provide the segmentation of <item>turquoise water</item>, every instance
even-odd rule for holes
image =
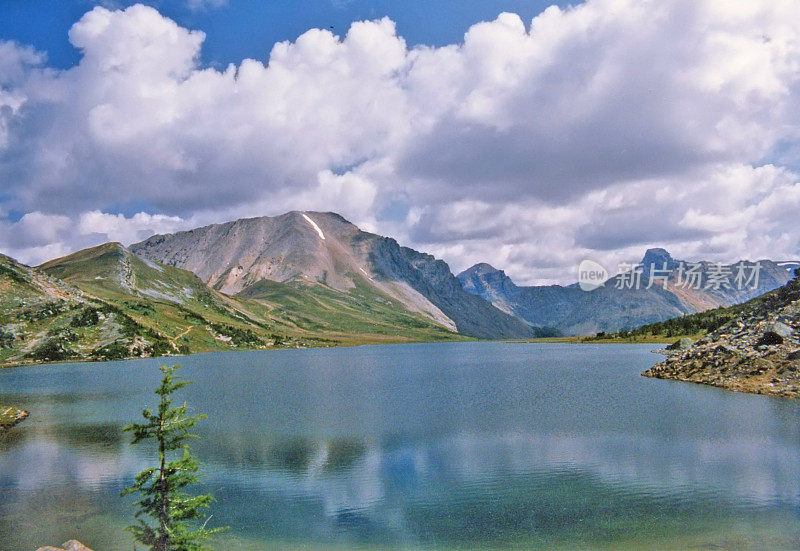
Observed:
[[[181,358],[182,375],[197,383],[181,392],[193,410],[208,413],[193,447],[205,466],[205,489],[217,496],[210,525],[230,525],[232,530],[218,541],[216,549],[468,549],[505,548],[800,549],[800,403],[638,376],[658,359],[647,345],[594,345],[459,343],[209,354]],[[0,371],[0,402],[28,408],[33,415],[0,442],[0,549],[29,551],[77,537],[98,551],[134,548],[122,529],[131,517],[130,503],[116,496],[149,461],[146,447],[131,447],[120,429],[154,401],[158,359],[124,362],[26,367]]]

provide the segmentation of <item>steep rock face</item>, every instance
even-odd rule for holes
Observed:
[[[479,263],[459,274],[458,278],[466,291],[479,296],[483,298],[505,312],[516,315],[514,311],[514,304],[519,300],[520,290],[504,272],[486,263]]]
[[[430,256],[400,246],[394,240],[365,232],[335,213],[292,212],[279,216],[238,220],[169,235],[158,235],[132,246],[131,250],[140,257],[191,271],[212,287],[228,294],[246,293],[250,297],[263,281],[288,282],[322,286],[343,293],[367,290],[378,300],[383,296],[397,300],[410,311],[421,314],[447,328],[477,337],[523,337],[533,335],[533,330],[527,324],[504,313],[463,290],[445,263]]]
[[[0,255],[0,365],[71,360],[108,360],[209,351],[285,347],[328,346],[339,343],[398,342],[460,339],[457,335],[429,319],[405,309],[397,302],[369,292],[362,285],[352,293],[337,292],[326,286],[271,282],[267,285],[249,285],[235,298],[211,289],[193,273],[138,257],[118,243],[106,243],[30,268]]]
[[[478,296],[467,293],[453,274],[446,263],[431,256],[406,247],[400,247],[394,239],[366,237],[371,241],[371,251],[369,257],[373,269],[380,279],[405,282],[434,304],[450,318],[454,321],[460,332],[474,336],[487,338],[496,337],[523,338],[537,335],[536,331],[518,319],[499,310]]]
[[[352,292],[340,292],[322,284],[282,283],[264,280],[246,287],[235,298],[210,288],[193,273],[138,257],[118,243],[108,243],[60,257],[33,269],[0,254],[0,366],[72,360],[96,361],[193,353],[207,351],[319,346],[342,344],[451,340],[462,338],[429,318],[405,309],[403,305],[363,283],[373,278],[365,273],[350,280],[355,287]],[[408,298],[435,307],[410,285],[392,287]]]
[[[216,224],[170,235],[157,235],[130,247],[140,257],[193,272],[211,287],[229,295],[245,292],[249,296],[253,296],[253,289],[258,287],[261,281],[317,283],[341,292],[348,292],[359,286],[366,286],[400,301],[412,312],[421,314],[449,329],[456,330],[455,324],[434,305],[403,282],[395,282],[386,285],[376,284],[364,251],[355,250],[351,244],[362,233],[357,227],[335,213],[291,212],[280,216],[243,219],[222,224]]]
[[[616,280],[612,279],[604,286],[590,292],[583,291],[577,285],[565,286],[554,285],[546,286],[518,287],[503,272],[484,265],[481,269],[471,268],[458,276],[466,291],[474,293],[502,309],[519,317],[534,326],[555,328],[568,335],[580,335],[591,334],[601,331],[614,331],[627,327],[634,327],[655,321],[681,315],[689,311],[675,296],[657,287],[650,290],[638,289],[616,289]]]
[[[719,269],[717,265],[707,262],[694,263],[697,276],[686,275],[691,264],[674,259],[665,249],[648,249],[640,263],[641,285],[630,288],[623,276],[616,276],[606,281],[604,286],[588,292],[582,291],[577,285],[563,286],[558,285],[521,287],[514,284],[505,273],[486,264],[478,264],[458,275],[464,289],[523,319],[532,325],[554,327],[569,335],[587,335],[602,331],[613,332],[713,308],[741,303],[783,285],[791,277],[791,271],[798,263],[760,260],[757,285],[718,287],[712,283],[713,273]],[[738,269],[735,264],[721,268],[731,274],[730,279],[733,284]],[[745,273],[750,274],[755,263],[745,263]],[[665,282],[659,275],[665,268],[670,272]],[[646,288],[651,275],[655,284]],[[696,277],[690,285],[686,284],[688,277]]]
[[[669,269],[675,269],[678,265],[680,261],[673,259],[669,252],[662,248],[651,248],[646,251],[641,263],[645,271],[649,271],[653,267],[660,269],[665,266]]]
[[[800,397],[800,279],[795,278],[783,287],[749,302],[741,313],[734,319],[685,350],[676,352],[643,374],[648,377],[686,381],[711,385],[737,391],[795,397]]]

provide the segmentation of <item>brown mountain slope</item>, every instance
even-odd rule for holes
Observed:
[[[191,271],[213,288],[224,292],[257,298],[255,290],[264,288],[263,281],[304,285],[310,288],[320,284],[327,290],[347,295],[358,292],[375,300],[395,299],[408,311],[419,314],[446,328],[475,337],[530,337],[536,332],[521,320],[500,311],[478,297],[466,293],[445,263],[430,256],[399,245],[395,240],[364,232],[337,214],[313,212],[291,212],[280,216],[244,219],[168,235],[158,235],[131,246],[131,250],[142,258]]]

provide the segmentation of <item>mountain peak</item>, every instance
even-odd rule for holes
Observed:
[[[510,309],[505,306],[518,291],[518,287],[514,283],[503,271],[495,268],[487,263],[478,263],[459,274],[457,277],[466,291],[479,296],[502,310],[510,313]]]
[[[103,244],[83,249],[62,257],[57,258],[41,264],[38,268],[47,270],[55,266],[60,266],[66,264],[73,264],[77,262],[96,261],[101,258],[104,258],[111,262],[119,260],[131,253],[119,242],[109,242]]]
[[[662,267],[665,263],[669,267],[674,261],[674,260],[666,249],[662,248],[651,248],[646,251],[641,263],[644,267],[649,267],[654,264],[658,268]]]
[[[468,268],[458,275],[459,279],[463,276],[467,277],[473,275],[484,275],[498,272],[502,272],[502,270],[498,270],[491,265],[487,263],[478,263]]]

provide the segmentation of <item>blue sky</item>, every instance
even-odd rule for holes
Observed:
[[[82,0],[4,0],[0,20],[0,39],[15,40],[47,53],[49,66],[66,69],[79,61],[79,53],[67,40],[67,31],[82,15],[96,5],[122,8],[139,2],[155,7],[163,14],[186,28],[203,30],[207,36],[202,52],[203,62],[217,66],[240,62],[244,58],[265,59],[275,42],[293,40],[310,28],[332,29],[337,34],[345,34],[352,21],[378,19],[388,15],[397,25],[398,31],[410,45],[424,44],[438,46],[460,42],[466,30],[476,22],[493,19],[500,13],[506,11],[518,14],[527,22],[551,4],[568,4],[553,0],[447,0],[425,1],[389,0],[231,0],[217,7],[206,2],[204,7],[194,6],[187,0],[93,2]]]

